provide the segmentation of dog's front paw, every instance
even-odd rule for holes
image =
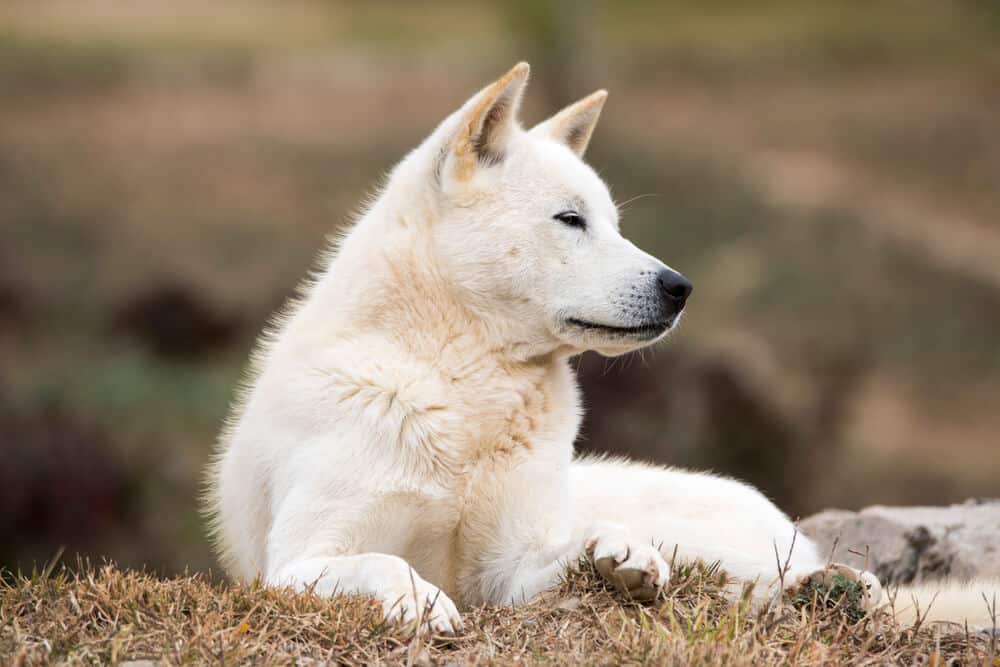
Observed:
[[[611,528],[600,530],[586,542],[586,552],[601,575],[610,582],[621,592],[636,600],[653,600],[669,582],[670,568],[657,548],[632,541],[624,529]]]
[[[428,628],[433,632],[439,634],[453,634],[464,630],[461,617],[455,605],[446,594],[432,584],[418,578],[406,585],[381,591],[378,596],[382,604],[386,621],[396,625],[408,625],[420,620],[420,628]]]

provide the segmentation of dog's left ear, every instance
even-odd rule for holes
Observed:
[[[502,162],[508,141],[517,125],[517,113],[530,69],[528,63],[522,62],[513,67],[508,73],[478,93],[468,104],[459,130],[454,139],[451,153],[450,168],[460,181],[469,179],[478,165],[490,166]]]
[[[579,156],[583,157],[607,97],[607,90],[598,90],[590,95],[568,106],[547,120],[534,127],[530,132],[534,134],[545,135],[565,144]]]

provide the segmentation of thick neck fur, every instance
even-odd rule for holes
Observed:
[[[517,313],[518,303],[477,305],[473,296],[441,275],[433,241],[435,225],[447,224],[433,176],[441,138],[447,139],[448,120],[429,140],[399,164],[381,195],[340,244],[338,253],[316,282],[296,318],[298,331],[311,336],[321,335],[330,342],[379,335],[417,359],[434,361],[452,341],[462,338],[464,346],[474,345],[481,356],[491,356],[504,365],[548,366],[565,359],[569,354]]]

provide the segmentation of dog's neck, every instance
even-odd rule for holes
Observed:
[[[459,289],[434,269],[437,265],[425,226],[433,223],[432,212],[402,211],[392,208],[393,197],[383,196],[379,203],[360,220],[343,242],[337,254],[315,284],[305,307],[312,311],[311,317],[322,317],[335,329],[337,336],[384,335],[408,353],[419,358],[434,359],[448,346],[460,338],[463,345],[474,349],[479,356],[489,356],[513,369],[523,365],[534,367],[552,365],[566,360],[570,352],[508,313],[475,308]]]

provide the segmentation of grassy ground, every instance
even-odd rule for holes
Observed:
[[[0,658],[15,664],[93,663],[114,664],[127,660],[147,659],[172,664],[220,662],[273,664],[318,660],[341,664],[702,664],[725,665],[778,664],[962,664],[999,665],[997,639],[939,628],[900,628],[882,616],[860,619],[851,603],[805,596],[769,611],[750,611],[748,604],[728,604],[721,593],[724,574],[699,565],[675,567],[670,588],[662,599],[645,606],[615,596],[586,565],[568,575],[560,589],[524,608],[482,607],[467,612],[465,633],[455,638],[430,637],[381,624],[377,606],[364,598],[324,598],[250,586],[213,584],[200,575],[165,579],[108,565],[50,576],[12,577],[0,585]]]

